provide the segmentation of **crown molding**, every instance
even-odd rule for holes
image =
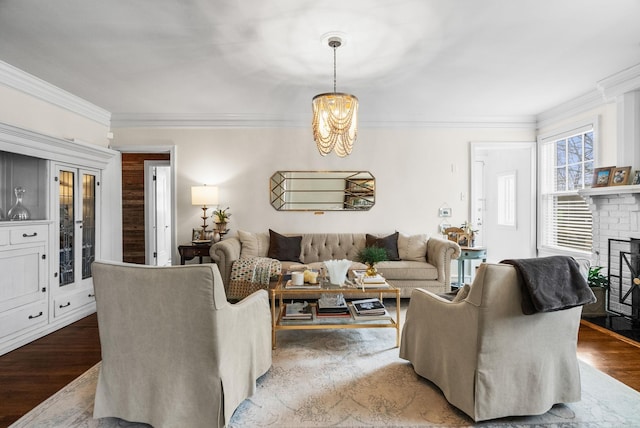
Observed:
[[[563,119],[569,118],[599,107],[605,104],[605,101],[602,95],[599,91],[595,89],[583,95],[570,100],[555,107],[538,114],[537,119],[538,129],[543,128],[554,124],[554,123]]]
[[[541,113],[537,116],[538,126],[540,128],[550,125],[557,121],[603,106],[605,104],[615,102],[617,97],[625,93],[640,89],[640,63],[621,71],[597,82],[595,89],[583,95],[573,99]]]
[[[618,96],[622,95],[625,93],[640,89],[640,64],[639,64],[621,71],[597,82],[596,86],[601,93],[604,99],[608,102],[614,102]]]
[[[0,83],[6,86],[20,91],[37,98],[87,118],[105,126],[110,127],[111,113],[85,100],[15,67],[5,62],[0,61]]]
[[[0,150],[15,153],[63,162],[77,163],[97,168],[104,169],[117,152],[110,149],[73,139],[61,139],[0,122]]]
[[[275,115],[209,114],[149,114],[113,113],[111,119],[111,128],[132,128],[136,127],[165,128],[302,128],[311,126],[311,117],[298,115],[287,118]],[[481,128],[536,129],[536,118],[532,116],[517,117],[456,118],[425,121],[420,120],[410,121],[373,121],[359,120],[359,129],[379,128]]]

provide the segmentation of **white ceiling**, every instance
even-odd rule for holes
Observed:
[[[237,117],[255,121],[309,124],[312,96],[333,90],[333,52],[322,39],[329,32],[342,32],[347,43],[337,51],[337,90],[355,94],[360,99],[360,119],[363,126],[379,124],[530,119],[555,106],[595,90],[598,81],[640,63],[640,0],[625,0],[177,0],[0,0],[0,60],[91,102],[121,118],[143,115],[167,118],[212,117]]]

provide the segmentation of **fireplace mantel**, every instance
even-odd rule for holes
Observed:
[[[583,197],[589,197],[606,196],[613,195],[636,194],[640,194],[640,185],[624,185],[622,186],[615,186],[601,187],[584,189],[578,191],[579,195]]]

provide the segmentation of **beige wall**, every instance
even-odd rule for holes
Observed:
[[[104,147],[108,147],[109,141],[107,135],[109,127],[60,107],[55,106],[47,102],[0,84],[0,122],[28,130],[63,139],[73,140],[74,139]]]
[[[230,206],[232,230],[266,231],[270,228],[285,233],[308,232],[348,232],[391,233],[397,230],[407,233],[438,234],[438,208],[446,204],[453,209],[452,225],[468,220],[469,180],[469,141],[535,141],[534,130],[476,129],[361,129],[352,154],[342,159],[332,155],[325,157],[319,155],[308,128],[271,129],[201,129],[131,128],[114,130],[113,147],[176,146],[177,194],[177,242],[189,242],[191,229],[201,224],[201,209],[190,204],[190,186],[209,184],[219,186],[222,207]],[[369,170],[376,178],[376,204],[369,212],[329,212],[319,215],[309,212],[278,212],[269,205],[269,178],[276,170]]]

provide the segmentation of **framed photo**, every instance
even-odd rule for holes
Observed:
[[[442,207],[444,208],[439,208],[439,217],[451,217],[452,213],[452,209],[448,207]]]
[[[601,168],[596,168],[594,171],[594,176],[593,180],[592,187],[601,187],[608,186],[610,179],[612,171],[616,167],[603,167]]]
[[[628,184],[631,172],[631,166],[625,167],[617,167],[612,170],[610,179],[609,186],[613,186],[624,185]]]
[[[634,185],[640,185],[640,170],[636,170],[634,174],[633,179],[631,184]]]
[[[202,228],[196,228],[192,229],[192,242],[208,242],[212,241],[214,233],[214,232],[210,230],[206,230],[204,234],[204,238],[203,240],[202,232]]]

